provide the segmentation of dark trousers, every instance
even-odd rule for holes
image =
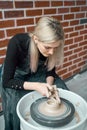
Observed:
[[[31,91],[20,90],[16,90],[8,88],[4,88],[2,85],[2,100],[3,108],[5,123],[5,130],[20,130],[20,121],[18,117],[16,112],[16,108],[17,104],[21,97],[30,92]],[[32,76],[28,78],[27,76],[25,80],[29,81],[28,80],[30,81],[28,82],[46,82],[46,74],[44,70],[42,69],[40,69],[36,74],[32,74]],[[55,74],[55,80],[54,84],[57,85],[58,88],[60,88],[68,90],[68,89],[66,85],[62,79]],[[22,78],[21,79],[25,77],[18,76],[18,78]]]

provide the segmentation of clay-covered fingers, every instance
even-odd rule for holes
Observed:
[[[50,97],[51,96],[52,86],[48,84],[46,84],[47,89],[48,93],[47,91],[47,97]]]
[[[49,91],[53,91],[53,88],[51,84],[50,86],[47,82],[47,87]]]
[[[57,91],[55,91],[55,97],[59,104],[61,103],[60,97],[59,96],[59,92]]]
[[[55,98],[58,103],[60,104],[61,102],[59,95],[59,93],[58,89],[56,85],[52,85],[51,87],[52,87],[51,91],[52,89],[51,93],[51,97]]]
[[[49,91],[53,88],[47,83],[39,83],[38,91],[44,96],[49,97],[50,97],[51,93],[51,91]]]

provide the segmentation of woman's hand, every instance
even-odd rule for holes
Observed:
[[[37,83],[37,85],[36,90],[42,94],[43,96],[50,97],[51,93],[51,91],[50,91],[52,88],[52,86],[47,83]]]
[[[52,85],[50,85],[47,83],[33,82],[24,82],[24,86],[23,84],[25,90],[35,90],[39,92],[40,94],[41,92],[41,95],[48,97],[55,97],[56,99],[56,101],[57,99],[59,103],[60,101],[58,93],[57,88]]]
[[[52,86],[47,83],[33,82],[24,82],[24,85],[23,86],[25,90],[35,90],[39,92],[40,94],[41,92],[41,95],[48,97],[50,97],[51,93],[51,91],[50,91],[52,88]]]
[[[55,84],[54,83],[54,77],[53,76],[49,76],[46,78],[46,82],[51,85]]]

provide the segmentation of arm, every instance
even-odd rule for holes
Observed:
[[[47,71],[46,80],[46,82],[51,85],[55,84],[54,83],[55,75],[55,68],[51,69],[53,70]]]
[[[48,83],[34,82],[26,82],[28,81],[24,82],[24,85],[23,86],[25,90],[35,90],[42,94],[44,96],[45,96],[49,97],[50,95],[49,90],[53,89],[52,88]]]
[[[13,37],[9,42],[8,46],[5,60],[4,65],[4,69],[2,79],[3,79],[2,84],[3,82],[3,87],[11,88],[16,89],[20,89],[18,88],[22,89],[23,88],[23,84],[24,82],[22,80],[14,79],[14,76],[17,64],[18,64],[18,52],[19,54],[17,46],[18,40],[17,41],[16,37]]]

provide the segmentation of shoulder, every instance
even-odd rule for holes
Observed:
[[[19,33],[15,35],[9,40],[8,48],[10,46],[14,47],[12,46],[20,48],[21,47],[22,48],[26,48],[26,46],[28,46],[30,39],[30,37],[28,33]]]
[[[19,34],[15,34],[11,39],[17,40],[20,41],[26,40],[31,38],[30,37],[28,33],[17,33]]]

